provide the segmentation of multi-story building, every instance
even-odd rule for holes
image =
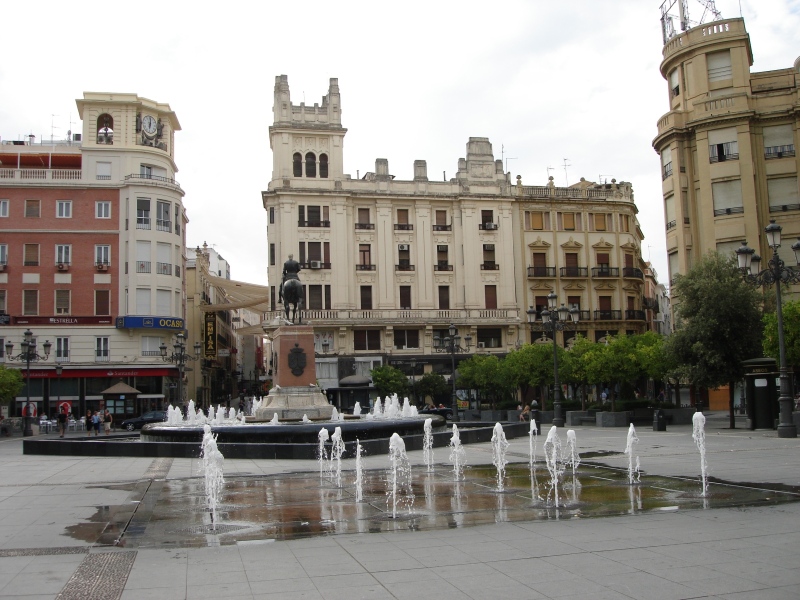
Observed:
[[[556,188],[551,179],[546,186],[524,186],[519,176],[513,184],[487,138],[470,138],[454,179],[438,182],[429,180],[424,159],[413,162],[414,180],[401,181],[392,176],[386,159],[376,159],[375,170],[355,180],[343,170],[345,128],[341,120],[341,95],[335,78],[319,106],[293,105],[286,75],[276,77],[270,142],[273,153],[273,170],[269,188],[262,195],[268,218],[270,309],[265,324],[267,329],[279,325],[276,291],[284,262],[290,254],[304,266],[300,277],[305,287],[305,317],[315,328],[318,379],[323,387],[335,387],[341,379],[352,374],[367,375],[372,367],[389,362],[410,374],[413,359],[419,376],[423,370],[450,374],[451,357],[435,352],[435,337],[444,338],[452,322],[464,341],[469,335],[473,352],[505,353],[524,343],[542,338],[542,332],[529,331],[527,310],[533,306],[539,315],[549,293],[556,292],[560,302],[580,309],[579,333],[598,340],[610,333],[644,331],[642,236],[637,219],[631,183],[596,184],[582,180],[569,188]],[[566,331],[566,341],[576,334]]]
[[[789,240],[800,234],[800,211],[795,144],[800,116],[798,109],[798,60],[789,68],[764,72],[750,72],[754,57],[743,19],[726,19],[710,22],[666,38],[660,70],[666,81],[669,111],[658,120],[658,134],[652,143],[661,158],[670,278],[688,271],[696,260],[710,250],[731,254],[746,240],[765,260],[772,255],[763,233],[772,218],[783,227],[783,240]],[[795,264],[790,245],[784,243],[779,253],[787,264]]]
[[[174,142],[181,125],[169,106],[130,94],[86,93],[77,103],[83,131],[67,141],[36,145],[32,139],[0,144],[0,310],[7,314],[0,332],[1,344],[14,343],[14,355],[20,353],[24,331],[30,327],[41,348],[46,339],[53,344],[49,361],[33,363],[28,384],[32,401],[49,414],[55,413],[55,401],[68,402],[76,415],[107,406],[118,419],[160,405],[175,394],[177,369],[162,360],[159,346],[164,342],[171,348],[173,335],[184,329],[183,269],[186,219],[182,199],[185,194],[175,179]],[[120,380],[140,391],[138,398],[120,398],[104,403],[102,392]],[[5,357],[6,366],[21,366]],[[27,396],[24,388],[17,404]],[[56,363],[63,369],[57,376]]]

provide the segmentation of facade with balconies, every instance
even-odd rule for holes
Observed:
[[[261,199],[268,216],[268,269],[272,309],[264,317],[267,332],[279,326],[282,307],[276,300],[283,264],[290,254],[304,267],[299,277],[305,287],[304,320],[314,325],[319,380],[335,381],[351,374],[368,375],[371,367],[390,363],[410,374],[413,359],[416,376],[428,371],[450,374],[450,357],[436,353],[434,339],[444,337],[451,322],[463,340],[471,338],[471,352],[505,353],[531,340],[525,311],[553,290],[566,302],[577,304],[583,318],[578,330],[596,340],[608,333],[643,332],[641,235],[630,183],[580,183],[568,188],[524,186],[519,179],[513,184],[487,138],[470,138],[454,177],[447,181],[430,181],[425,160],[414,161],[412,180],[399,180],[390,173],[388,159],[377,159],[373,170],[356,179],[343,172],[344,129],[341,120],[341,95],[335,78],[320,105],[291,104],[287,76],[276,77],[270,142],[273,153],[273,176]]]
[[[31,398],[51,416],[57,400],[71,403],[76,417],[104,406],[101,392],[121,378],[142,392],[135,403],[126,398],[107,406],[118,418],[159,406],[174,393],[177,369],[161,360],[159,343],[171,344],[172,336],[184,328],[183,272],[186,218],[182,200],[184,193],[175,179],[174,135],[181,127],[169,106],[130,94],[86,93],[77,103],[83,128],[67,140],[37,143],[35,138],[0,143],[0,219],[5,233],[0,241],[0,308],[8,325],[1,330],[3,341],[18,344],[29,327],[40,341],[51,340],[54,358],[31,369]],[[55,372],[55,363],[63,367],[60,375]]]
[[[763,72],[751,72],[753,54],[743,18],[713,21],[673,35],[665,42],[660,70],[667,83],[668,111],[657,121],[658,132],[652,146],[660,156],[670,282],[678,274],[685,274],[702,255],[712,250],[731,256],[744,239],[764,257],[772,256],[762,232],[772,218],[781,226],[786,240],[800,234],[800,206],[795,147],[800,116],[797,110],[800,58],[789,68]],[[779,253],[791,252],[787,243]]]

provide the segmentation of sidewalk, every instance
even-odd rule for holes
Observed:
[[[797,551],[800,546],[800,503],[745,508],[663,512],[594,519],[505,523],[461,529],[337,535],[284,542],[269,539],[214,548],[214,536],[208,536],[209,547],[119,549],[95,543],[114,525],[114,509],[127,503],[136,489],[198,475],[198,460],[22,456],[20,438],[0,438],[0,598],[282,598],[416,598],[516,598],[681,599],[685,598],[786,599],[800,597]],[[800,486],[800,440],[778,438],[774,431],[729,430],[725,413],[707,415],[708,462],[711,476],[730,481]],[[637,449],[644,472],[697,478],[700,460],[688,426],[669,426],[667,433],[641,427]],[[575,428],[581,454],[617,452],[586,460],[623,468],[627,429]],[[317,470],[315,461],[225,460],[225,477]],[[491,463],[489,444],[466,447],[468,465]],[[528,439],[511,440],[509,459],[527,461]],[[386,456],[365,457],[365,469],[387,468]],[[435,450],[435,461],[447,462],[446,449]],[[411,452],[411,462],[422,464],[422,452]],[[132,520],[129,529],[148,526]],[[343,467],[353,469],[352,458]]]

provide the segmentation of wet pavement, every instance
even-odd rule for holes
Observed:
[[[321,477],[314,461],[225,460],[226,490],[215,531],[203,495],[197,459],[94,458],[23,456],[19,439],[0,440],[0,597],[7,598],[340,598],[492,598],[800,598],[800,573],[795,552],[800,545],[800,503],[794,502],[800,482],[800,442],[777,438],[774,431],[728,431],[726,416],[708,415],[707,442],[712,481],[708,497],[700,497],[699,460],[689,426],[670,427],[668,433],[640,430],[638,452],[644,473],[640,485],[627,485],[624,429],[575,428],[584,462],[575,478],[567,476],[556,503],[540,465],[532,482],[527,463],[528,439],[512,440],[504,493],[497,493],[490,444],[468,446],[465,482],[453,483],[445,449],[436,449],[434,473],[426,473],[421,451],[411,453],[413,488],[405,491],[394,520],[386,497],[387,457],[365,457],[365,501],[354,503],[354,460],[345,460],[341,488]]]

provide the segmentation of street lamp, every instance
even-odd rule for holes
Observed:
[[[779,399],[780,413],[778,435],[783,438],[797,438],[797,429],[793,421],[792,410],[792,399],[790,395],[790,383],[786,361],[782,304],[781,284],[800,283],[800,271],[786,266],[778,255],[777,250],[781,244],[781,228],[773,218],[765,229],[768,245],[772,248],[773,254],[765,270],[759,272],[760,258],[753,249],[748,247],[746,241],[742,241],[742,246],[736,250],[738,265],[746,282],[756,287],[776,285],[776,307],[778,334],[780,373],[780,395]],[[800,238],[792,246],[796,262],[800,266]]]
[[[455,325],[451,323],[448,329],[449,335],[442,338],[438,335],[433,337],[433,349],[437,352],[451,354],[451,372],[452,388],[451,405],[453,412],[452,417],[453,421],[459,421],[456,390],[455,353],[466,353],[470,351],[472,336],[468,335],[464,336],[465,347],[460,345],[461,338]]]
[[[6,359],[12,361],[26,361],[26,404],[25,427],[23,432],[23,436],[32,436],[33,432],[31,426],[31,415],[32,411],[30,397],[30,361],[48,360],[52,345],[47,339],[42,347],[44,352],[44,356],[37,354],[37,342],[31,330],[27,329],[24,333],[24,338],[21,344],[22,350],[20,354],[13,356],[13,344],[9,342],[5,344],[6,354]]]
[[[179,332],[176,337],[176,342],[173,344],[174,352],[168,355],[168,348],[164,342],[159,347],[163,362],[173,362],[177,366],[179,371],[178,390],[178,402],[179,406],[183,403],[182,391],[184,372],[187,361],[195,361],[200,359],[201,346],[200,342],[195,342],[194,347],[194,356],[187,354],[186,351],[185,336],[183,332]]]
[[[562,413],[559,376],[558,371],[558,360],[556,342],[556,331],[563,331],[569,328],[576,328],[580,317],[580,310],[575,306],[568,308],[563,303],[557,309],[558,299],[556,293],[552,292],[547,296],[548,308],[542,311],[541,316],[542,320],[541,324],[536,323],[536,311],[532,306],[526,311],[531,331],[538,330],[552,333],[553,343],[554,387],[554,416],[552,424],[558,427],[563,427],[565,423]]]

